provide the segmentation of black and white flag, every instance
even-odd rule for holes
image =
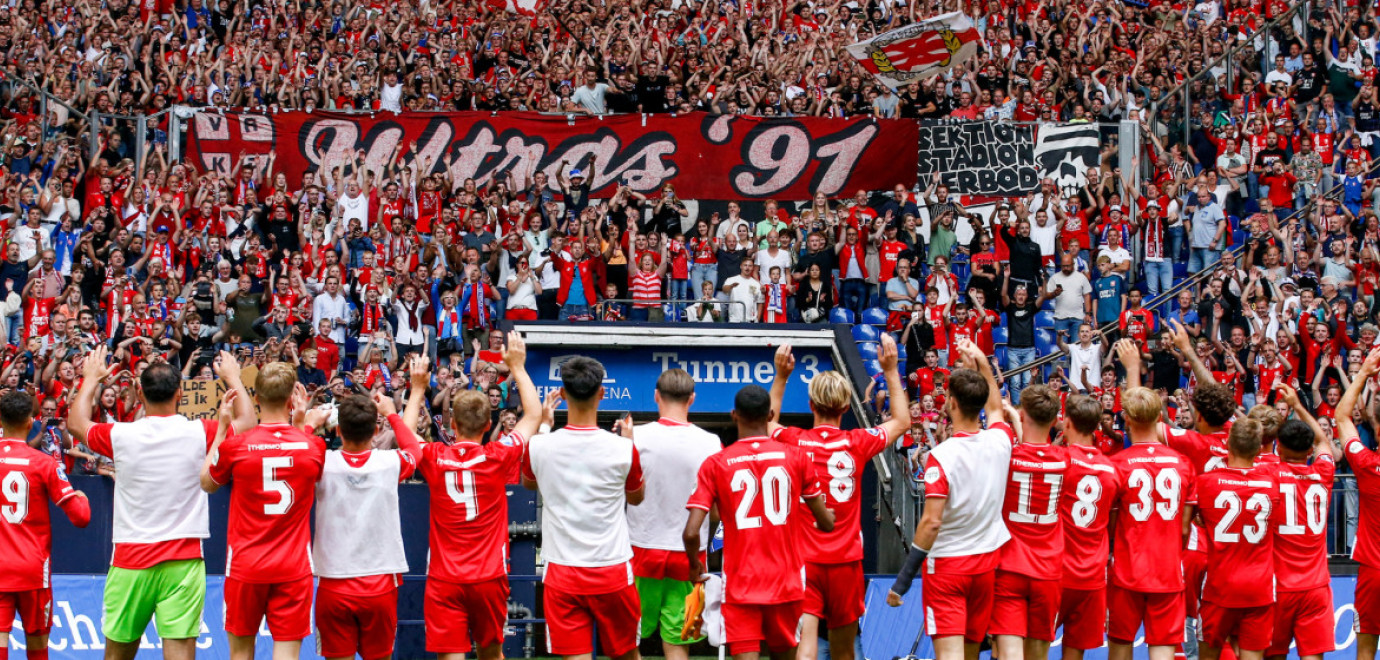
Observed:
[[[1034,153],[1041,179],[1050,178],[1067,195],[1073,195],[1087,185],[1086,171],[1100,165],[1100,128],[1095,124],[1067,124],[1063,125],[1041,125],[1037,130],[1037,138]]]

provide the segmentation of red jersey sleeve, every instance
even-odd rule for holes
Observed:
[[[800,496],[805,499],[809,499],[822,496],[824,492],[819,476],[820,470],[808,454],[802,451],[797,451],[795,457],[798,472],[802,477],[801,481],[802,487]]]
[[[214,442],[214,439],[218,432],[219,428],[218,422],[212,419],[203,419],[202,423],[205,434],[206,447],[208,451]]]
[[[422,453],[420,444],[415,434],[408,428],[400,415],[395,413],[386,417],[393,431],[398,445],[401,462],[400,481],[410,478],[416,471]]]
[[[89,448],[99,454],[109,457],[113,457],[113,447],[111,437],[111,431],[114,424],[106,423],[96,423],[91,426],[87,433],[86,443]]]
[[[213,451],[210,457],[210,477],[216,483],[222,486],[230,482],[233,470],[234,456],[238,444],[239,436],[225,439],[217,450]]]
[[[1323,454],[1314,459],[1313,466],[1315,471],[1321,479],[1324,486],[1330,490],[1333,486],[1336,468],[1336,463],[1331,454]]]
[[[625,488],[625,492],[634,492],[644,487],[645,483],[639,455],[635,445],[632,448],[632,453],[630,470],[626,481]]]
[[[49,498],[55,504],[61,506],[70,499],[76,496],[77,492],[69,481],[62,463],[55,459],[50,462],[40,466],[41,477],[44,481]],[[89,521],[89,507],[86,517]],[[76,525],[80,527],[85,525]]]
[[[523,449],[520,461],[520,477],[527,480],[535,481],[535,475],[531,464],[530,451],[530,443],[523,445]]]
[[[687,503],[687,508],[708,511],[712,509],[716,498],[715,477],[718,462],[712,458],[702,463],[697,474],[697,484]]]
[[[997,430],[1003,432],[1008,438],[1013,445],[1016,443],[1017,437],[1012,426],[1008,423],[1004,421],[999,421],[988,426],[989,430]]]
[[[947,498],[949,485],[947,481],[947,477],[942,467],[932,454],[927,457],[926,468],[924,473],[925,493],[925,498]]]
[[[1357,436],[1346,437],[1344,448],[1346,455],[1346,459],[1353,469],[1370,469],[1380,463],[1380,457],[1374,452],[1365,447]]]
[[[884,450],[888,441],[885,431],[880,426],[866,429],[853,432],[853,446],[858,454],[868,459]]]

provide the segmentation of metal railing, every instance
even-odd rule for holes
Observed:
[[[726,306],[737,305],[743,309],[744,318],[747,318],[748,305],[741,301],[729,301],[694,299],[648,299],[614,298],[601,301],[595,305],[598,317],[602,317],[608,305],[613,304],[625,304],[630,309],[636,304],[644,305],[650,303],[657,305],[646,309],[655,309],[668,304],[687,308],[695,304],[721,305]],[[683,322],[693,322],[686,318]],[[728,321],[714,321],[718,323],[723,323]]]

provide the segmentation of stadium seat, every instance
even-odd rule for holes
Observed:
[[[841,307],[836,307],[830,310],[829,319],[830,323],[843,324],[853,324],[855,320],[854,314],[851,310]]]
[[[867,308],[863,313],[861,323],[882,327],[886,327],[889,314],[886,309],[879,307]]]
[[[1046,300],[1041,307],[1042,310],[1047,311],[1053,311],[1055,307],[1055,303],[1053,298],[1049,298],[1051,299]]]
[[[1007,326],[1004,325],[992,328],[992,335],[993,341],[996,345],[1003,346],[1008,343],[1008,330]]]
[[[999,345],[994,348],[994,356],[1000,368],[1004,370],[1007,364],[1007,347]]]
[[[878,360],[874,359],[864,361],[864,366],[869,376],[874,376],[882,372],[881,366]]]
[[[874,327],[870,325],[854,325],[851,330],[854,341],[859,342],[876,342],[880,341],[880,332]]]
[[[1187,262],[1177,261],[1173,265],[1173,274],[1175,278],[1183,278],[1188,275],[1187,266]]]
[[[856,343],[859,354],[863,360],[877,360],[879,352],[879,344],[876,342],[862,341]]]
[[[1035,328],[1052,329],[1054,326],[1054,316],[1052,311],[1048,310],[1043,310],[1036,313],[1035,324]]]
[[[1037,328],[1035,334],[1035,341],[1037,350],[1041,356],[1052,354],[1058,351],[1058,347],[1053,330]]]

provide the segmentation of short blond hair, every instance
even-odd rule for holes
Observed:
[[[1163,403],[1158,394],[1152,390],[1144,387],[1134,387],[1124,391],[1122,395],[1122,407],[1127,419],[1133,423],[1141,425],[1150,425],[1160,420],[1163,407]]]
[[[847,379],[837,371],[826,371],[819,374],[811,380],[809,387],[809,396],[812,404],[818,413],[826,417],[834,417],[843,415],[851,406],[852,389]]]
[[[454,395],[452,399],[451,414],[452,423],[458,435],[464,438],[473,438],[485,432],[491,423],[491,408],[488,395],[484,392],[477,390],[462,390]]]
[[[261,404],[271,406],[285,406],[292,397],[297,381],[296,368],[285,362],[272,362],[260,369],[255,381],[255,396]]]
[[[1264,404],[1257,404],[1248,413],[1247,417],[1260,423],[1261,429],[1262,443],[1271,442],[1277,439],[1279,429],[1284,421],[1279,412],[1272,407]]]

